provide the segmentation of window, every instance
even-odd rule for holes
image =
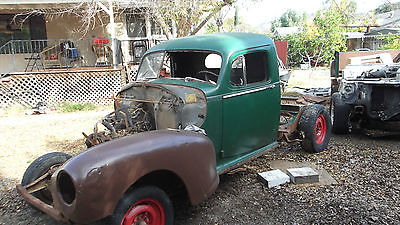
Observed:
[[[203,51],[189,51],[187,52],[170,52],[171,62],[171,77],[176,78],[191,78],[203,81],[208,82],[214,85],[217,83],[220,71],[222,59],[220,55],[215,53]]]
[[[0,46],[2,46],[11,40],[43,40],[47,39],[45,18],[41,15],[33,15],[26,19],[25,16],[16,16],[12,14],[0,14]],[[32,48],[36,48],[29,42],[16,42],[13,46],[13,51],[17,53],[25,53],[32,52]]]
[[[237,86],[241,86],[246,84],[244,73],[244,68],[243,64],[244,60],[244,56],[239,56],[232,62],[231,75],[231,81],[232,85]]]
[[[171,52],[157,52],[146,55],[142,61],[137,76],[137,80],[143,80],[159,78],[172,79],[181,79],[205,82],[215,85],[217,83],[221,67],[222,57],[218,54],[212,52],[200,51],[175,51]]]
[[[148,55],[144,57],[140,65],[139,70],[137,76],[137,80],[139,80],[154,79],[159,77],[161,68],[163,61],[165,53],[163,52],[157,52]]]
[[[127,32],[128,36],[133,37],[146,37],[146,31],[145,18],[143,13],[138,13],[140,12],[133,14],[127,14],[126,17],[126,24]]]
[[[132,13],[130,14],[126,14],[126,25],[127,33],[129,37],[141,37],[143,38],[147,36],[147,34],[146,19],[145,12],[139,10]],[[149,18],[150,20],[150,25],[149,29],[151,29],[151,35],[162,35],[162,30],[161,28],[153,19]]]
[[[263,51],[251,53],[244,55],[239,56],[232,62],[231,75],[230,80],[232,85],[237,86],[242,86],[253,83],[264,81],[268,80],[267,61],[267,53]]]

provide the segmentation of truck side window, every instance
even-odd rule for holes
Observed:
[[[248,84],[255,83],[268,80],[267,60],[267,52],[261,51],[238,56],[232,63],[231,74],[230,81],[232,85],[237,86],[243,86]]]
[[[245,76],[244,71],[244,57],[242,56],[238,56],[232,63],[231,74],[230,81],[232,85],[237,86],[242,86],[246,84]]]
[[[263,51],[259,52],[258,52],[247,54],[245,56],[245,67],[247,83],[248,84],[264,81],[268,80],[267,63],[267,53]]]

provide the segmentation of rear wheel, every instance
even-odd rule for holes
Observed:
[[[349,125],[351,109],[351,106],[345,103],[342,99],[340,95],[341,94],[337,92],[332,95],[331,100],[331,104],[330,111],[332,123],[332,131],[337,134],[344,134],[349,132],[350,125]]]
[[[173,225],[173,209],[172,204],[167,194],[161,189],[155,186],[142,186],[134,189],[126,193],[120,201],[117,206],[114,213],[107,222],[107,224],[116,225],[142,225],[146,224],[151,225]]]
[[[328,145],[331,134],[331,127],[332,127],[329,114],[327,110],[324,106],[320,105],[310,105],[304,110],[302,114],[299,122],[298,129],[303,132],[304,138],[302,142],[302,146],[306,151],[311,152],[321,152],[326,149],[327,145]]]
[[[52,152],[41,156],[32,162],[26,170],[24,174],[21,183],[23,187],[30,184],[46,173],[52,168],[63,165],[71,156],[71,155],[61,152]],[[52,198],[50,193],[47,188],[35,192],[31,194],[48,204],[52,204]]]

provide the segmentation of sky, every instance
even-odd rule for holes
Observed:
[[[280,0],[276,1],[266,0],[260,0],[255,2],[247,0],[239,0],[239,14],[240,18],[244,20],[244,22],[252,26],[256,27],[271,21],[276,18],[282,15],[285,11],[289,9],[293,9],[299,12],[305,12],[308,14],[313,14],[318,10],[322,8],[324,0]],[[356,0],[358,12],[367,12],[376,8],[380,5],[388,1],[388,0]],[[391,2],[398,2],[393,0],[389,0]]]

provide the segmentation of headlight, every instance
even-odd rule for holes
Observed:
[[[61,171],[58,175],[57,179],[58,189],[60,193],[62,198],[67,204],[71,204],[75,198],[76,196],[76,192],[74,184],[69,174],[64,171]]]

